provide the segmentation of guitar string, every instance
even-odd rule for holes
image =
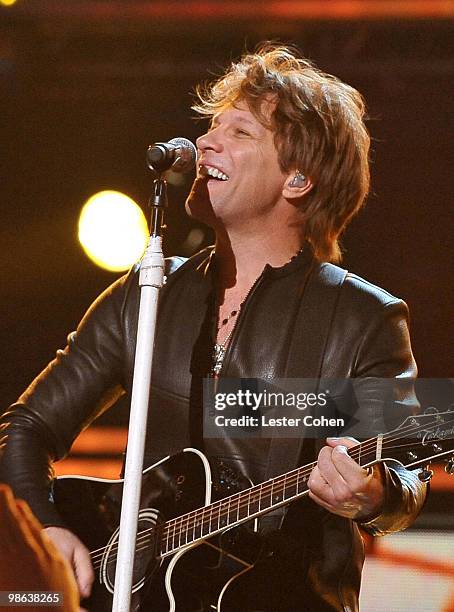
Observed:
[[[150,534],[146,537],[142,537],[138,540],[140,546],[136,548],[136,553],[150,548],[149,543],[153,542],[152,534],[155,528],[151,528],[140,533],[141,537],[144,533]],[[172,548],[163,554],[169,554],[175,550],[177,550],[199,539],[203,539],[211,534],[206,534],[202,535],[202,531],[201,534],[195,538],[190,542],[178,543],[175,549]],[[110,565],[115,562],[117,557],[114,553],[107,560],[106,564]],[[409,447],[414,447],[414,444],[408,444],[391,447],[391,449]],[[301,493],[297,493],[291,497],[300,496],[308,493],[307,489]],[[174,542],[176,534],[181,538],[181,530],[177,533],[173,534],[172,539]],[[101,566],[101,558],[98,565],[97,561],[94,565],[94,570]],[[223,527],[229,527],[225,525],[213,531],[222,530]],[[116,552],[119,547],[115,546],[111,549]],[[206,521],[202,520],[200,524],[202,528]],[[292,502],[291,498],[287,501]],[[209,522],[211,526],[211,517]],[[257,499],[254,501],[261,501]],[[234,521],[237,522],[238,519]]]
[[[149,549],[151,543],[154,543],[153,537],[154,528],[153,528],[140,532],[140,536],[137,541],[139,545],[136,549],[136,552],[140,552]],[[106,565],[110,565],[116,561],[117,556],[114,554],[107,559]],[[179,542],[175,548],[176,550],[192,543],[193,542]],[[101,557],[94,565],[94,570],[101,566],[102,556],[104,555],[97,555]],[[300,497],[308,493],[307,488],[306,490],[295,494],[291,497],[299,496]],[[408,446],[412,447],[415,445],[410,444],[391,447],[391,449],[402,448]],[[176,536],[181,537],[182,532],[181,530],[173,534],[172,539],[174,541]],[[201,535],[202,533],[193,540],[202,539],[210,534]],[[207,523],[203,520],[196,526],[203,527]],[[118,546],[113,546],[112,549],[114,553],[118,550]],[[171,548],[164,554],[169,554],[175,549]],[[227,516],[231,512],[229,511],[225,514],[221,514],[220,516]],[[240,506],[232,511],[238,513]],[[214,530],[216,531],[230,525],[226,525]],[[255,502],[260,501],[260,496],[254,500]],[[187,533],[188,529],[183,529],[183,533]],[[212,518],[208,521],[211,526]],[[285,491],[286,487],[285,486],[281,489]],[[143,537],[145,533],[147,536]]]
[[[209,506],[205,506],[185,514],[178,518],[182,519],[185,517],[189,518],[191,514],[196,514],[200,512],[206,511],[210,506],[221,506],[228,501],[224,499],[219,501],[215,502]],[[255,500],[251,499],[251,501],[247,500],[249,504],[255,501],[259,501],[260,497],[261,496],[257,496],[258,490],[257,490],[252,494],[248,494],[252,497],[253,495],[256,499]],[[308,474],[316,464],[315,462],[304,467],[307,471]],[[246,497],[246,491],[242,491],[230,496],[233,497],[239,496],[243,493]],[[152,532],[155,528],[151,528],[140,532],[140,535],[143,535],[149,531]],[[286,484],[294,480],[295,475],[298,479],[298,474],[296,474],[290,478],[291,479],[287,478]],[[303,468],[297,468],[288,473],[288,476],[294,472],[298,472]],[[92,555],[97,552],[105,549],[107,547],[102,547],[104,548],[92,551]],[[256,489],[260,489],[260,485],[257,485],[254,487],[248,490],[250,491]],[[165,534],[170,527],[170,526],[165,528],[162,533]],[[274,481],[277,482],[279,481],[284,477],[279,477]],[[191,523],[191,526],[194,527],[197,525],[197,522]],[[171,523],[177,519],[170,519],[167,523]],[[189,519],[187,527],[189,528]],[[307,468],[311,468],[308,471]]]
[[[262,487],[262,490],[260,490],[260,485],[258,485],[257,489],[252,496],[249,492],[249,498],[251,498],[247,500],[247,505],[249,506],[254,503],[261,502],[261,496],[265,487]],[[202,532],[204,527],[206,524],[205,518],[202,514],[207,514],[207,507],[201,508],[202,520],[190,525],[193,529],[200,526],[201,528],[200,536],[194,539],[203,538]],[[228,511],[225,513],[221,512],[218,517],[215,517],[215,519],[218,518],[218,524],[220,529],[220,520],[222,516],[227,516],[233,512],[238,516],[240,508],[241,508],[241,504],[237,504],[237,507],[232,510],[230,508],[231,503],[229,501],[229,508],[222,508]],[[139,534],[138,543],[139,545],[148,542],[151,538],[146,534],[152,534],[155,529],[151,528],[152,529],[145,530]],[[184,524],[183,517],[179,517],[181,525],[179,529],[176,528],[178,523],[176,522],[173,526],[173,530],[174,532],[172,536],[172,542],[174,542],[176,537],[181,538],[182,532],[181,528]],[[277,492],[285,491],[290,482],[292,483],[291,486],[293,486],[294,482],[293,476],[291,479],[287,478],[284,482],[278,484],[283,484],[282,488],[280,485],[277,489]],[[210,527],[213,520],[212,513],[214,506],[218,506],[217,510],[222,507],[223,503],[223,499],[211,505],[211,512],[209,522]],[[187,515],[187,524],[183,530],[187,534],[189,530],[189,516],[192,514],[197,513],[197,511],[193,511]],[[296,474],[297,480],[298,482],[300,476],[306,476],[309,470],[301,470],[300,474]],[[390,448],[403,448],[407,446],[413,447],[413,444],[406,444],[408,445],[403,445],[395,447]],[[163,530],[162,535],[169,532],[170,527]],[[244,491],[235,495],[236,497],[240,497],[241,493],[245,493]],[[117,547],[113,546],[111,550],[116,551]],[[183,545],[180,542],[177,548],[179,548]],[[359,451],[363,449],[353,449]],[[188,543],[185,541],[184,545]],[[141,550],[139,547],[137,551]],[[209,535],[208,533],[203,535]],[[93,551],[94,554],[97,551]],[[172,551],[166,551],[167,553]],[[298,468],[296,471],[299,472]],[[299,482],[296,483],[299,485]],[[225,499],[224,504],[225,506]],[[298,493],[295,494],[298,495]],[[229,525],[224,525],[227,526]],[[101,550],[103,549],[98,549]]]
[[[308,469],[297,468],[293,471],[295,473],[290,479],[289,476],[293,473],[289,472],[286,476],[278,477],[273,483],[269,483],[265,486],[257,485],[254,492],[250,489],[248,494],[244,491],[236,494],[229,499],[229,508],[221,508],[226,504],[226,500],[221,500],[201,509],[193,511],[175,519],[168,520],[166,528],[162,531],[162,535],[169,534],[170,530],[173,530],[172,540],[174,543],[176,536],[181,539],[181,528],[186,520],[187,522],[183,531],[189,532],[189,526],[193,529],[199,526],[203,528],[206,523],[204,514],[208,514],[207,510],[211,507],[211,514],[215,506],[218,506],[216,510],[220,509],[227,510],[227,514],[222,512],[219,515],[218,526],[221,516],[227,516],[233,511],[230,509],[231,501],[233,497],[239,498],[243,495],[248,497],[247,506],[261,501],[261,497],[264,491],[270,487],[275,487],[277,492],[285,491],[286,487],[294,485],[294,476],[298,479],[302,476],[306,476]],[[370,447],[371,440],[374,447],[376,442],[376,437],[361,444],[361,447],[354,447],[351,452],[352,458],[356,452],[361,453],[365,448]],[[140,532],[138,540],[139,545],[143,541],[150,538],[142,537],[148,533],[152,533],[154,528]],[[190,518],[191,514],[195,515],[199,514],[203,515],[201,521],[196,518],[196,522],[190,524]],[[242,505],[239,504],[232,510],[238,514]],[[396,439],[399,439],[405,431],[405,427],[398,431],[399,435]],[[426,425],[427,429],[436,425],[440,422],[438,420],[432,424]],[[383,437],[392,440],[392,433]],[[312,469],[315,463],[303,467]],[[95,559],[96,550],[91,553]],[[214,517],[210,515],[210,525]],[[413,425],[406,428],[411,430],[414,426]],[[416,431],[422,428],[418,426]],[[406,446],[414,446],[412,443]],[[100,551],[105,550],[105,547],[99,550]],[[238,500],[236,498],[234,505]],[[198,537],[203,537],[202,534]],[[280,487],[281,484],[285,486]]]
[[[234,497],[249,496],[258,494],[261,495],[270,488],[274,490],[274,488],[282,483],[286,486],[294,482],[293,477],[295,476],[298,478],[305,476],[311,471],[317,462],[308,465],[297,468],[285,474],[275,478],[272,482],[265,482],[245,491],[241,491],[229,497],[232,501]],[[192,511],[174,519],[170,519],[167,523],[169,529],[175,527],[179,521],[188,521],[186,528],[189,528],[189,518],[191,514],[206,513],[208,509],[217,505],[221,505],[228,500],[224,499],[207,506]],[[350,455],[353,459],[357,453],[359,457],[363,451],[368,451],[376,448],[376,442],[377,438],[372,438],[351,449]],[[387,437],[392,441],[392,435],[382,437],[384,442],[388,442]],[[403,437],[399,435],[396,439]],[[193,522],[190,527],[194,527]],[[163,533],[167,532],[167,526],[166,529]],[[410,432],[412,426],[409,426]],[[247,502],[250,503],[249,497]],[[235,500],[234,503],[239,500]]]
[[[304,482],[306,475],[311,472],[316,463],[315,462],[306,466],[298,468],[276,479],[271,483],[264,483],[250,489],[248,494],[245,490],[229,497],[228,508],[222,508],[223,505],[227,505],[227,500],[219,500],[219,501],[171,520],[167,521],[166,526],[162,532],[161,542],[167,533],[167,540],[171,530],[173,531],[171,538],[174,543],[176,537],[181,538],[182,531],[188,533],[190,529],[194,530],[199,527],[203,529],[206,522],[204,514],[208,514],[208,507],[210,511],[209,525],[213,521],[212,512],[217,505],[216,512],[221,508],[221,512],[213,518],[218,520],[218,526],[221,518],[233,513],[238,514],[240,509],[255,503],[261,502],[264,492],[268,493],[267,489],[270,489],[277,493],[285,492],[286,488],[295,485],[295,476],[296,478],[296,484],[299,485],[299,481],[302,477]],[[372,438],[351,449],[350,456],[358,455],[376,445],[377,438]],[[140,545],[151,539],[148,534],[154,533],[155,528],[151,528],[140,533],[136,543]],[[415,429],[414,425],[406,426],[410,431],[405,432],[405,427],[395,432],[399,434],[396,439],[401,438],[403,433],[409,434],[412,430],[417,431],[421,429],[419,425]],[[98,556],[103,556],[104,552],[107,546],[99,549],[92,551],[91,555],[94,561]],[[232,504],[232,498],[237,498],[233,503],[234,506],[242,496],[248,497],[246,504],[238,504],[232,509],[229,508]],[[393,441],[392,434],[388,434],[383,437],[383,442],[388,442]],[[189,516],[201,514],[201,520],[196,519],[193,523]],[[433,424],[425,425],[426,430],[439,424],[438,418]],[[408,444],[391,448],[403,448],[406,446],[414,446],[414,444]],[[115,551],[119,546],[113,546],[111,550]],[[195,539],[203,538],[202,534]],[[94,554],[99,551],[98,555]],[[253,494],[253,489],[256,489]],[[142,550],[138,548],[137,551]]]
[[[220,500],[209,506],[201,508],[181,516],[181,518],[188,516],[188,522],[186,530],[189,532],[190,528],[194,529],[199,526],[203,526],[204,521],[198,522],[197,519],[193,522],[189,523],[189,516],[193,514],[206,512],[208,508],[215,506],[221,508],[223,504],[227,505],[226,500]],[[151,534],[156,528],[151,528],[142,531],[137,539],[137,543],[141,544],[150,541],[151,539],[148,534],[152,535]],[[242,505],[243,508],[251,505],[260,501],[261,497],[261,491],[256,491],[252,494],[249,494],[250,500],[248,498],[248,503]],[[107,546],[96,550],[91,552],[92,560],[98,557],[102,557]],[[241,506],[239,504],[235,510],[227,510],[227,512],[223,512],[222,509],[219,515],[219,522],[222,517],[226,516],[233,511],[238,512]],[[164,535],[170,531],[171,527],[169,526],[162,530],[161,537],[161,542],[164,538]],[[275,491],[278,492],[285,491],[286,486],[281,486]],[[245,491],[238,493],[230,497],[238,497],[242,493],[247,497]],[[293,476],[291,479],[287,479],[287,483],[296,480]],[[174,533],[171,539],[175,539],[176,533],[176,529],[174,529]],[[113,546],[112,548],[113,552],[117,550],[118,546]],[[181,528],[178,534],[181,535]],[[260,484],[256,486],[260,489]],[[99,551],[98,555],[93,554],[98,552]],[[169,522],[176,519],[171,519]],[[141,550],[137,548],[136,551]],[[297,480],[298,478],[297,474],[296,476]],[[307,472],[308,474],[311,470]]]

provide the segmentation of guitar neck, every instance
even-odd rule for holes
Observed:
[[[161,558],[168,556],[188,546],[199,543],[211,536],[276,509],[302,497],[308,493],[308,479],[317,462],[312,462],[235,494],[185,514],[160,523],[157,509],[155,519],[151,521],[152,525],[140,532],[138,552],[153,547],[153,554]],[[381,460],[394,460],[410,470],[443,458],[447,461],[445,469],[448,474],[454,474],[454,406],[441,414],[430,406],[424,414],[407,417],[399,427],[387,433],[358,444],[348,450],[348,454],[361,466],[365,467]],[[116,543],[118,528],[107,545],[90,553],[98,568],[109,559],[109,553],[116,553],[118,547]],[[430,471],[426,469],[425,473],[430,475]],[[63,492],[62,499],[66,498]]]
[[[316,466],[316,461],[298,468],[204,507],[166,522],[162,527],[160,554],[163,557],[176,552],[179,549],[246,521],[267,513],[302,497],[308,493],[307,483],[312,470]],[[362,467],[380,458],[382,438],[380,436],[357,445],[348,452]]]

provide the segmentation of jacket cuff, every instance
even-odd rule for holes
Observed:
[[[381,465],[384,475],[385,499],[383,507],[379,515],[365,522],[359,520],[358,522],[362,529],[374,536],[380,536],[406,529],[412,524],[420,512],[426,500],[428,486],[419,480],[418,471],[410,471],[396,462]]]

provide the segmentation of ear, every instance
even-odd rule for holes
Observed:
[[[288,176],[285,182],[283,189],[282,194],[284,198],[289,200],[293,200],[301,198],[311,191],[313,187],[311,180],[298,171],[292,171]]]

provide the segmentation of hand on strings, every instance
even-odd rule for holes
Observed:
[[[346,451],[359,443],[352,438],[327,438],[327,445],[320,450],[316,465],[312,471],[308,483],[309,495],[316,503],[333,513],[348,518],[366,521],[371,519],[379,514],[384,502],[385,493],[382,470],[378,464],[370,468],[362,468]]]
[[[89,551],[76,535],[64,528],[52,526],[45,529],[47,535],[57,547],[64,557],[69,563],[73,571],[76,580],[79,593],[81,598],[86,598],[90,595],[93,581],[94,581],[94,572],[91,561]]]

